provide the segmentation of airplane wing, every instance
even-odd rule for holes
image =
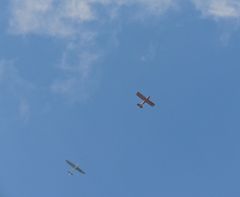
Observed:
[[[146,103],[149,104],[151,106],[155,106],[155,103],[154,103],[148,99],[147,98]]]
[[[144,96],[139,92],[137,92],[136,95],[141,99],[145,101],[147,98]]]
[[[78,167],[74,169],[76,169],[76,170],[83,174],[85,174],[85,172]]]
[[[66,161],[72,168],[76,168],[76,165],[71,162],[67,160]]]

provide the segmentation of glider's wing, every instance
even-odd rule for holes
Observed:
[[[78,167],[74,169],[76,169],[76,170],[83,174],[85,174],[85,172]]]
[[[86,173],[73,163],[68,160],[66,160],[67,164],[69,164],[73,169],[78,171],[79,172],[83,174],[84,174]]]
[[[144,96],[139,92],[137,92],[136,95],[141,99],[145,101],[147,98]]]
[[[71,162],[67,160],[66,161],[72,168],[76,168],[76,165]]]
[[[155,106],[155,103],[154,103],[148,99],[147,98],[146,103],[149,104],[151,106]]]

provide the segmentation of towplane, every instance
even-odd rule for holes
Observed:
[[[154,105],[155,107],[155,103],[154,103],[150,100],[150,96],[146,97],[142,94],[139,92],[136,93],[136,94],[141,100],[142,98],[142,102],[137,104],[137,105],[139,108],[143,108],[144,104],[146,103],[153,107]]]

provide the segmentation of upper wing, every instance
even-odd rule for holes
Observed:
[[[76,165],[71,162],[67,160],[66,161],[72,168],[76,168]]]
[[[137,92],[136,95],[143,100],[144,100],[148,99],[139,92]]]
[[[83,174],[85,174],[85,172],[78,167],[74,169],[76,169],[76,170]]]
[[[146,103],[147,103],[151,106],[155,106],[155,103],[154,103],[148,99],[147,98]]]

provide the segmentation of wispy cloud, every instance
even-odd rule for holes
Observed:
[[[199,10],[204,19],[210,19],[216,21],[220,27],[220,35],[219,39],[221,44],[224,46],[228,46],[229,42],[233,36],[237,32],[239,31],[240,10],[240,1],[238,0],[192,0],[197,10]]]
[[[101,52],[95,49],[95,43],[98,32],[99,29],[92,29],[87,26],[92,22],[97,21],[101,21],[95,9],[95,6],[106,6],[111,4],[111,1],[101,0],[92,1],[84,0],[81,1],[77,0],[61,0],[57,1],[53,0],[42,0],[38,1],[26,0],[11,0],[11,15],[9,23],[10,32],[15,35],[33,35],[57,37],[67,43],[58,66],[57,67],[58,72],[62,75],[57,76],[49,86],[51,91],[59,95],[66,97],[71,101],[81,100],[89,95],[89,91],[92,87],[92,79],[90,76],[94,69],[94,65],[97,59],[101,56]]]
[[[114,1],[110,0],[60,0],[57,1],[53,0],[40,0],[36,1],[30,0],[11,0],[11,10],[10,29],[12,33],[19,34],[46,34],[54,36],[59,36],[63,37],[70,36],[77,34],[82,30],[83,26],[89,23],[97,21],[102,23],[117,15],[121,8],[131,7],[133,6],[138,7],[139,12],[143,14],[147,12],[154,14],[159,14],[176,5],[176,0],[118,0]],[[96,9],[100,7],[103,9]]]
[[[68,43],[63,53],[57,70],[62,74],[55,78],[49,86],[54,93],[66,96],[72,100],[77,100],[81,97],[81,99],[87,95],[93,80],[91,76],[96,68],[96,63],[102,55],[102,51],[96,49],[96,43],[99,36],[106,28],[105,24],[114,24],[123,17],[141,21],[149,16],[158,17],[167,12],[177,7],[181,7],[181,2],[186,1],[172,0],[82,0],[40,0],[36,1],[32,0],[10,0],[10,7],[11,13],[9,21],[9,29],[12,34],[17,35],[31,35],[48,36],[61,39]],[[201,12],[203,16],[218,20],[227,19],[240,19],[240,2],[237,0],[185,0],[194,4],[197,10]],[[143,62],[155,52],[150,49],[149,54],[142,57]],[[221,38],[227,40],[227,36]]]
[[[19,118],[25,122],[29,120],[30,116],[30,105],[27,100],[28,99],[22,99],[24,98],[31,92],[34,90],[34,85],[27,81],[22,77],[21,76],[19,72],[14,65],[14,63],[9,61],[1,60],[0,63],[0,90],[2,97],[4,96],[12,98],[14,98],[10,100],[15,100],[18,104],[18,112]]]
[[[84,22],[94,20],[94,15],[87,1],[67,0],[69,1],[59,0],[61,1],[47,0],[41,0],[37,1],[27,0],[12,0],[11,3],[10,31],[15,34],[44,34],[54,36],[59,36],[61,37],[70,36],[76,33],[78,29],[76,26]]]
[[[21,119],[25,122],[28,122],[30,117],[30,113],[31,109],[30,111],[30,106],[29,102],[25,99],[21,99],[19,105],[19,115]]]
[[[90,89],[92,89],[93,81],[91,75],[93,75],[93,69],[96,62],[101,57],[100,52],[95,50],[91,50],[90,46],[86,47],[84,43],[72,43],[71,41],[68,45],[57,68],[61,74],[58,78],[54,80],[50,87],[53,92],[57,94],[62,95],[66,97],[72,102],[81,101],[86,99],[89,95]]]
[[[196,6],[196,8],[200,10],[204,16],[213,17],[211,18],[218,19],[240,19],[240,2],[237,0],[193,0]]]
[[[14,63],[10,61],[2,60],[0,60],[0,86],[10,93],[14,95],[18,95],[24,92],[29,90],[34,89],[34,85],[27,81],[22,77],[21,76],[19,72],[14,65]]]
[[[149,15],[158,16],[172,8],[180,7],[182,1],[176,0],[96,0],[40,0],[36,1],[30,0],[10,0],[11,4],[11,15],[9,23],[10,31],[14,34],[24,34],[22,35],[30,34],[45,35],[61,37],[70,37],[76,35],[80,36],[89,32],[98,31],[98,29],[93,30],[88,26],[93,23],[103,24],[118,17],[121,17],[121,11],[129,8],[131,11],[129,17],[139,15],[142,17]],[[240,4],[239,0],[187,0],[194,4],[196,8],[201,11],[203,15],[216,19],[240,19]]]

